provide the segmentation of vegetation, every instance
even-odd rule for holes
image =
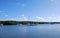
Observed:
[[[1,24],[6,25],[12,25],[23,24],[23,25],[28,24],[60,24],[60,22],[39,22],[27,21],[0,21],[0,26]]]

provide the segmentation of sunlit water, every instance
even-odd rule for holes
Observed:
[[[39,25],[35,25],[31,26],[25,25],[19,26],[21,25],[8,26],[0,26],[0,38],[60,38],[60,24],[41,24]]]

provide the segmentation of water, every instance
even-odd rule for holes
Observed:
[[[39,24],[41,25],[30,26],[26,25],[22,26],[17,25],[13,26],[0,26],[0,38],[60,38],[60,24],[51,24],[53,25],[49,24]]]

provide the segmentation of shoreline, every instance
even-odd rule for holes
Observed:
[[[60,22],[40,22],[28,21],[0,21],[0,25],[27,25],[38,24],[60,24]]]

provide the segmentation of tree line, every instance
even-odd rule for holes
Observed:
[[[7,25],[12,25],[23,24],[23,25],[28,24],[60,24],[60,22],[39,22],[27,21],[0,21],[0,24]]]

